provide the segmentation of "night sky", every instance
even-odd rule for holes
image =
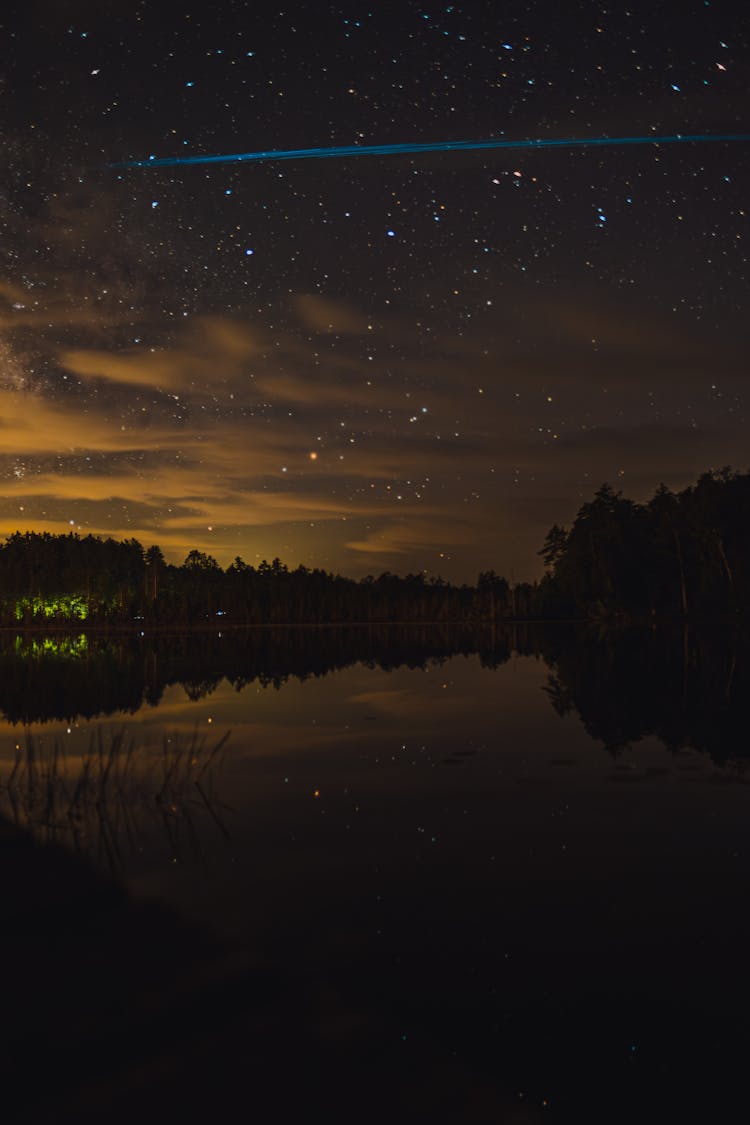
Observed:
[[[516,582],[540,575],[539,546],[553,521],[565,523],[605,480],[635,499],[647,499],[660,481],[682,488],[708,467],[747,468],[749,142],[435,153],[147,168],[112,167],[145,158],[348,145],[750,132],[750,31],[742,3],[641,3],[303,4],[185,3],[30,0],[2,5],[0,67],[0,534],[26,529],[134,536],[178,562],[195,546],[227,564],[238,554],[253,565],[265,557],[357,575],[423,570],[462,582],[491,567]]]

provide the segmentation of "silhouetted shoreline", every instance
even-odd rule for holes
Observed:
[[[399,624],[491,624],[554,620],[628,624],[741,620],[750,614],[750,476],[726,469],[704,473],[695,485],[675,494],[662,485],[647,504],[636,504],[605,484],[579,510],[569,530],[555,523],[539,552],[547,571],[540,581],[513,584],[493,570],[479,572],[475,584],[458,585],[424,571],[399,576],[388,571],[357,580],[302,565],[290,570],[278,557],[251,567],[238,556],[225,570],[207,553],[192,549],[180,567],[167,562],[157,544],[146,548],[134,538],[121,541],[89,535],[15,532],[0,547],[0,625],[27,630],[42,627],[174,627],[192,631],[210,623],[244,626]]]

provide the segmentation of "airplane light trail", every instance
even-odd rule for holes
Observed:
[[[109,165],[113,168],[167,167],[244,162],[271,162],[292,160],[338,158],[361,156],[416,155],[423,153],[483,150],[507,150],[602,147],[609,146],[708,143],[750,141],[750,134],[675,134],[663,136],[600,137],[588,138],[506,140],[499,139],[370,145],[355,145],[283,150],[265,150],[246,153],[164,157],[151,156],[142,160],[132,160]]]

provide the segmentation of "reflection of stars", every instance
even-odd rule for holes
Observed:
[[[13,472],[14,476],[19,480],[24,478],[26,474],[26,469],[24,465],[20,463],[16,463],[14,467]]]

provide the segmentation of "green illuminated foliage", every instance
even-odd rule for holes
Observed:
[[[85,621],[89,614],[88,600],[85,596],[74,594],[62,594],[55,596],[47,596],[23,597],[16,600],[14,610],[15,619],[20,622],[30,617],[34,619],[67,621]]]

